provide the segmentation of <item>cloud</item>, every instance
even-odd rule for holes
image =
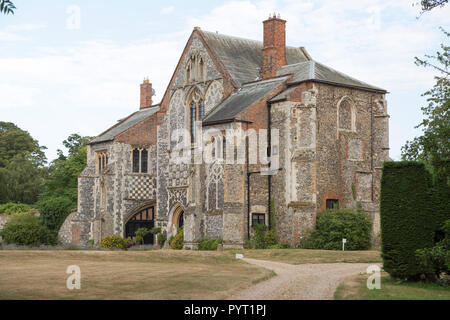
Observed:
[[[184,44],[175,41],[147,42],[122,46],[112,41],[96,41],[94,42],[83,42],[72,48],[54,49],[56,48],[43,49],[44,55],[26,58],[0,58],[0,86],[1,92],[10,92],[9,97],[2,100],[0,108],[15,108],[44,105],[51,107],[60,104],[73,108],[120,108],[133,111],[139,107],[139,84],[147,75],[153,84],[157,94],[155,102],[162,98],[166,86],[171,76],[171,72],[167,72],[169,66],[173,69]],[[37,92],[34,88],[41,88]]]
[[[168,7],[162,8],[161,11],[162,14],[169,14],[173,12],[174,12],[175,8],[174,6],[170,6]]]

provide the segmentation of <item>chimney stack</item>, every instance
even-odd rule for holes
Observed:
[[[268,79],[276,76],[277,70],[282,66],[286,65],[286,21],[281,19],[279,13],[277,17],[274,12],[273,16],[270,15],[267,20],[263,21],[264,29],[264,42],[262,52],[263,59],[261,69],[261,79]]]
[[[142,109],[150,107],[152,104],[152,85],[149,81],[148,79],[144,79],[143,83],[140,86],[140,107],[141,111]]]

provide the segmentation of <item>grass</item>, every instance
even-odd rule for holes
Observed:
[[[273,276],[272,272],[243,262],[224,252],[175,251],[169,250],[141,251],[50,251],[0,250],[0,299],[223,299],[258,282]],[[66,281],[69,276],[66,272],[68,265],[78,265],[81,270],[81,290],[67,290]]]
[[[335,300],[450,300],[450,287],[443,287],[433,283],[417,282],[400,282],[392,278],[386,273],[383,272],[381,280],[381,289],[377,290],[378,289],[369,290],[366,286],[366,282],[369,276],[368,274],[362,275],[362,274],[349,277],[344,280],[344,282],[339,285],[334,295]]]
[[[249,249],[239,250],[225,250],[231,254],[242,253],[244,257],[265,260],[294,264],[306,264],[329,263],[375,263],[382,262],[380,251],[375,250],[359,251],[344,251],[322,250],[300,249],[275,249],[257,250]]]

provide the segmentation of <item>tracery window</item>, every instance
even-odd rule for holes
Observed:
[[[196,52],[192,52],[187,62],[186,67],[186,84],[192,83],[195,82],[201,82],[205,81],[205,63],[204,59],[200,54]]]
[[[205,113],[205,106],[204,101],[199,90],[197,88],[193,93],[191,97],[190,104],[190,125],[191,143],[195,142],[196,126],[196,121],[199,121],[204,117]]]
[[[148,171],[148,150],[145,148],[134,148],[132,152],[132,172],[135,173],[147,173]]]
[[[97,170],[99,174],[101,174],[108,163],[108,157],[106,149],[101,151],[99,151],[96,153],[97,159]]]

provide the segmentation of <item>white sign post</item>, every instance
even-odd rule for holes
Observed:
[[[345,251],[345,244],[347,241],[347,239],[343,238],[342,241],[342,251]]]

